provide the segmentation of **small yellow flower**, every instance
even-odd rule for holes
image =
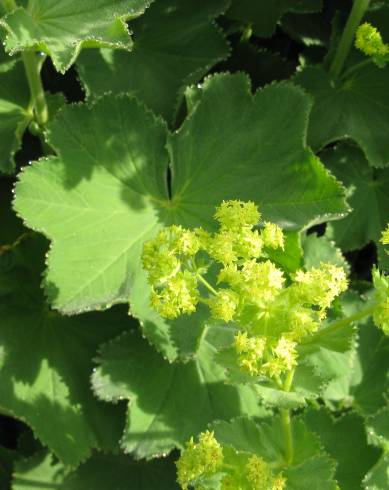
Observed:
[[[258,336],[249,337],[247,332],[238,332],[235,336],[235,349],[238,356],[238,363],[241,369],[253,376],[260,374],[263,356],[266,345],[266,338]]]
[[[220,319],[226,322],[228,322],[232,320],[236,312],[239,302],[239,297],[234,291],[226,289],[220,289],[217,296],[213,296],[210,300],[209,305],[212,316],[216,319]]]
[[[340,267],[327,263],[321,263],[319,268],[313,268],[306,272],[301,270],[296,272],[295,281],[297,288],[297,295],[302,303],[305,303],[318,306],[322,315],[325,316],[325,311],[331,304],[336,297],[346,290],[348,284],[345,271]]]
[[[283,474],[279,474],[273,479],[271,490],[284,490],[286,487],[286,479],[281,475]]]
[[[375,324],[380,328],[381,328],[386,335],[389,335],[389,284],[388,277],[381,273],[376,269],[374,269],[372,274],[373,278],[373,282],[375,289],[375,294],[378,305],[375,310],[373,314],[373,319]]]
[[[381,243],[385,245],[389,245],[389,225],[388,223],[386,230],[383,231],[382,234],[380,241]]]
[[[242,280],[239,286],[240,291],[247,296],[247,300],[258,301],[269,301],[274,299],[283,286],[285,279],[282,271],[275,266],[271,261],[259,262],[252,260],[244,263],[241,272]]]
[[[284,368],[283,371],[289,371],[298,363],[296,362],[297,356],[297,352],[295,348],[297,344],[294,342],[282,336],[278,341],[276,346],[273,350],[275,356],[282,364]]]
[[[261,232],[261,236],[266,247],[275,249],[279,248],[284,249],[284,235],[282,229],[278,225],[269,222],[265,222],[265,225]]]
[[[196,306],[199,300],[199,293],[196,275],[184,270],[183,272],[179,272],[172,277],[163,289],[159,290],[154,288],[152,289],[151,300],[152,305],[159,313],[163,317],[173,319],[182,314],[188,314],[192,313],[196,310]]]
[[[186,490],[193,481],[204,475],[210,475],[219,469],[223,462],[223,451],[221,446],[215,438],[213,432],[207,431],[199,435],[199,442],[195,444],[192,437],[187,443],[186,448],[182,453],[179,459],[176,463],[177,471],[177,480],[182,489]]]
[[[383,42],[382,37],[378,30],[369,23],[366,22],[358,27],[356,34],[355,46],[364,53],[369,56],[377,56],[381,57],[387,55],[389,52],[389,46]]]
[[[223,230],[216,234],[209,240],[208,245],[207,251],[211,257],[221,264],[226,265],[231,264],[237,260],[237,254],[234,246],[236,238],[236,232],[228,230]]]
[[[253,490],[270,490],[272,487],[272,472],[270,467],[268,463],[266,463],[264,459],[256,455],[252,455],[249,459],[246,465],[247,479],[251,485]]]
[[[223,201],[221,205],[216,208],[215,219],[220,222],[221,229],[224,229],[232,231],[240,231],[242,228],[247,227],[251,228],[259,222],[260,218],[260,214],[256,205],[252,201],[245,202],[237,200],[231,200],[227,201]]]

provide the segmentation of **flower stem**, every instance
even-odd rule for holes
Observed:
[[[198,278],[209,291],[213,294],[217,296],[218,294],[218,293],[201,274],[197,273],[197,276]]]
[[[372,314],[375,310],[377,308],[377,304],[373,304],[348,317],[343,318],[333,322],[327,327],[323,328],[323,329],[316,333],[309,339],[306,342],[302,341],[302,343],[310,343],[310,339],[316,339],[319,337],[324,336],[352,323]]]
[[[48,120],[48,110],[40,74],[41,65],[34,50],[26,50],[22,52],[21,57],[23,62],[28,83],[30,90],[31,100],[31,104],[34,110],[35,119],[39,126],[42,126],[46,124]],[[10,13],[18,7],[15,0],[2,0],[2,3],[7,13]]]
[[[36,122],[41,126],[45,125],[48,120],[48,110],[43,87],[40,75],[40,64],[37,58],[36,51],[28,50],[22,53],[22,57],[29,86],[31,95],[31,100],[34,110]]]
[[[285,444],[285,461],[287,465],[291,464],[293,460],[293,438],[290,409],[281,409],[281,415],[284,434]]]
[[[291,369],[293,370],[290,370],[285,379],[285,381],[283,387],[284,391],[289,392],[290,392],[292,385],[295,372],[295,369]]]
[[[369,65],[373,65],[374,62],[372,58],[368,58],[354,65],[349,68],[344,72],[343,73],[340,78],[341,80],[345,79],[351,75],[365,66]]]
[[[370,0],[355,0],[345,27],[342,33],[336,53],[329,70],[332,80],[336,80],[340,74],[346,59],[353,43],[355,33],[369,5]]]
[[[291,413],[289,409],[281,409],[281,416],[284,435],[285,445],[285,461],[288,466],[292,463],[294,455],[293,436],[291,416]],[[290,392],[292,386],[295,370],[296,369],[292,369],[288,374],[285,379],[283,386],[283,390],[286,392]]]

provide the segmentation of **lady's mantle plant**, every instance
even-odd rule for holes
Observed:
[[[339,295],[346,291],[348,285],[345,270],[330,263],[321,263],[319,267],[287,274],[270,259],[273,249],[284,249],[284,234],[275,223],[265,222],[260,229],[254,227],[260,224],[260,214],[254,202],[222,201],[214,216],[220,226],[217,232],[209,233],[200,227],[190,230],[174,225],[160,231],[154,239],[145,243],[142,258],[152,288],[151,303],[161,316],[171,319],[183,314],[192,314],[200,303],[206,304],[210,312],[210,324],[222,321],[226,328],[234,330],[234,361],[242,371],[255,378],[256,382],[269,382],[275,389],[289,393],[294,391],[293,383],[295,372],[300,360],[299,347],[308,343],[315,334],[324,342],[339,329],[351,325],[357,316],[346,317],[327,326],[323,324],[328,310]],[[278,425],[282,426],[283,438],[280,459],[269,459],[266,453],[250,451],[248,447],[244,453],[239,452],[240,445],[222,446],[212,430],[200,434],[198,443],[190,440],[177,463],[178,481],[184,490],[191,486],[202,488],[277,490],[287,489],[287,470],[295,464],[295,432],[290,410],[281,408],[275,422],[277,429],[269,433],[268,445],[280,445]],[[376,290],[372,304],[358,313],[357,318],[372,315],[375,322],[385,333],[389,333],[389,284],[386,277],[375,270],[372,275]],[[389,243],[389,226],[380,239],[384,245]],[[249,436],[238,432],[233,421],[231,430],[236,430],[242,438]],[[316,481],[320,484],[320,474]]]
[[[389,486],[389,369],[388,272],[389,218],[389,7],[384,0],[273,0],[0,0],[0,379],[0,489],[55,488],[63,490],[151,489],[294,490],[387,490]]]

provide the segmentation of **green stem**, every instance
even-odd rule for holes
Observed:
[[[197,276],[198,278],[209,291],[213,294],[217,296],[218,294],[218,293],[209,283],[201,274],[197,273]]]
[[[355,33],[369,5],[370,0],[354,0],[354,3],[341,37],[336,53],[329,70],[330,75],[333,80],[337,79],[342,69],[350,50],[354,40]]]
[[[281,409],[281,415],[284,434],[285,442],[285,461],[287,465],[291,464],[293,460],[293,439],[291,419],[290,409]]]
[[[365,66],[373,63],[373,59],[372,58],[368,58],[352,66],[348,69],[341,75],[340,79],[345,79],[358,70]]]
[[[34,110],[36,122],[41,126],[45,125],[48,120],[48,109],[45,97],[45,94],[42,83],[40,73],[41,66],[39,62],[35,51],[31,50],[24,50],[21,55],[30,90],[31,98],[31,103]],[[17,8],[16,0],[1,0],[6,12],[11,12]]]
[[[40,65],[35,51],[27,50],[22,53],[22,57],[29,86],[30,87],[31,99],[34,110],[36,122],[41,126],[45,125],[48,120],[48,110],[43,87],[40,75]]]
[[[349,316],[350,317],[343,318],[331,323],[329,326],[324,328],[312,336],[311,338],[317,339],[319,337],[324,336],[361,319],[372,314],[378,306],[375,304],[361,310],[353,315]],[[308,339],[307,342],[301,342],[304,343],[309,343],[311,339]]]
[[[287,374],[283,387],[284,391],[289,392],[290,392],[292,385],[295,372],[295,369],[293,369]]]
[[[292,424],[291,417],[291,413],[289,409],[281,409],[281,416],[284,435],[285,443],[285,461],[288,466],[293,462],[294,453]],[[287,375],[284,382],[283,387],[284,392],[290,392],[292,386],[295,370],[296,369],[292,369]]]

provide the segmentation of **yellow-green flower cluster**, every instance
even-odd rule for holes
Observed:
[[[234,322],[239,332],[234,339],[237,362],[242,369],[254,376],[258,375],[276,378],[293,369],[297,361],[297,344],[303,337],[316,331],[334,299],[346,289],[347,283],[344,269],[324,263],[307,271],[300,270],[292,277],[288,277],[270,258],[273,249],[284,249],[284,234],[277,225],[267,222],[257,229],[260,214],[254,203],[234,200],[224,202],[216,209],[215,218],[219,224],[219,229],[211,234],[202,229],[186,230],[178,225],[161,230],[156,237],[145,245],[142,258],[152,289],[151,299],[153,307],[164,317],[174,318],[181,314],[194,312],[199,302],[207,304],[214,321]],[[217,278],[211,282],[208,276]]]
[[[388,223],[386,230],[383,231],[382,234],[380,241],[383,245],[389,245],[389,225]]]
[[[297,358],[296,343],[283,336],[276,340],[270,337],[266,338],[263,336],[248,336],[247,332],[241,331],[235,335],[235,348],[238,358],[238,363],[242,370],[246,371],[251,375],[261,375],[271,377],[278,377],[294,368],[297,363]]]
[[[220,223],[220,230],[236,231],[239,232],[243,228],[251,228],[258,224],[261,216],[255,203],[251,202],[244,202],[237,200],[230,200],[228,201],[223,201],[219,207],[218,207],[214,216],[216,220]]]
[[[183,313],[190,313],[195,312],[199,297],[199,293],[196,276],[187,270],[179,271],[174,274],[163,288],[159,290],[154,288],[151,294],[151,304],[163,317],[170,318],[174,318]]]
[[[243,298],[249,299],[252,304],[263,304],[274,299],[283,287],[285,279],[282,271],[278,268],[269,260],[259,262],[255,259],[251,259],[238,264],[231,264],[221,269],[218,275],[218,283],[226,283]]]
[[[243,370],[248,372],[253,375],[259,375],[261,368],[264,354],[267,341],[265,337],[255,336],[249,337],[246,331],[239,331],[235,336],[235,347],[238,358],[239,365]]]
[[[239,304],[239,297],[237,293],[232,290],[226,289],[219,289],[217,295],[211,297],[209,301],[209,306],[211,313],[213,317],[228,322],[233,319]]]
[[[267,463],[260,457],[256,455],[252,455],[248,461],[246,466],[247,478],[248,482],[251,484],[252,490],[284,490],[286,485],[286,480],[280,474],[274,477],[271,469],[268,463]]]
[[[382,37],[378,30],[369,23],[365,21],[365,23],[359,26],[357,30],[356,35],[355,46],[365,54],[373,58],[376,63],[381,66],[384,65],[387,60],[389,53],[389,46],[383,42]]]
[[[175,318],[181,314],[194,312],[199,299],[198,283],[196,273],[188,268],[187,266],[200,249],[202,241],[202,230],[187,230],[175,225],[161,230],[154,239],[145,243],[142,255],[142,264],[148,275],[148,280],[152,287],[151,298],[151,304],[164,318]]]
[[[200,434],[198,444],[194,443],[193,438],[188,441],[185,449],[176,463],[177,471],[177,480],[182,489],[186,490],[192,482],[203,476],[210,475],[218,470],[221,466],[223,462],[223,451],[221,446],[215,438],[213,432],[206,431]]]
[[[379,272],[377,269],[373,269],[372,274],[373,282],[375,289],[375,296],[376,306],[373,313],[373,319],[376,325],[383,330],[386,335],[389,335],[389,276]],[[385,245],[389,245],[389,223],[386,229],[382,233],[380,242]]]
[[[376,325],[383,330],[386,335],[389,335],[389,277],[382,274],[375,268],[373,271],[373,283],[376,291],[375,297],[377,305],[373,313],[373,319]]]
[[[264,246],[275,249],[279,248],[284,249],[284,235],[281,228],[277,225],[269,222],[265,222],[265,224],[261,234],[264,244]]]
[[[321,268],[313,268],[306,272],[298,271],[295,276],[295,283],[297,287],[297,293],[301,303],[319,307],[320,316],[324,318],[326,309],[329,308],[334,299],[341,293],[347,289],[347,280],[343,269],[331,264],[321,263]]]
[[[281,473],[275,473],[270,465],[261,457],[255,454],[237,452],[229,446],[224,449],[216,439],[213,432],[207,431],[199,435],[199,443],[195,443],[192,437],[187,443],[185,449],[176,463],[177,471],[177,480],[182,489],[186,490],[190,487],[200,490],[207,487],[208,480],[219,472],[221,490],[235,490],[239,488],[249,488],[253,490],[284,490],[286,486],[286,480]]]

